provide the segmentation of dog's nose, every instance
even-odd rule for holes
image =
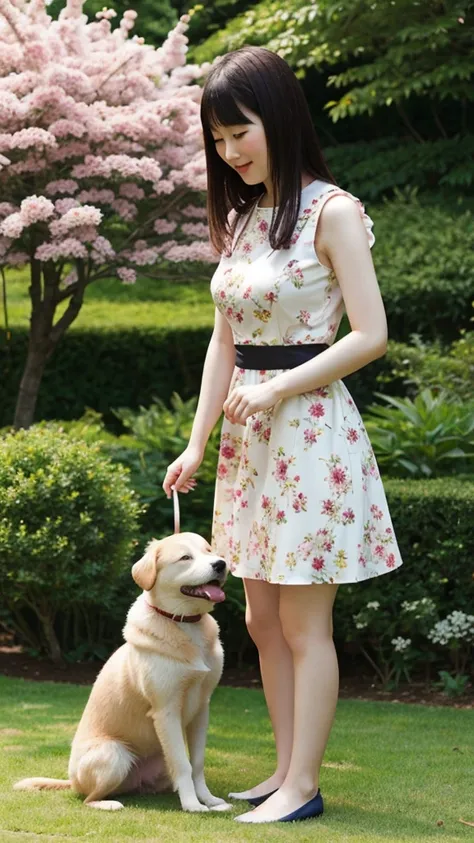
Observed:
[[[219,574],[221,574],[225,571],[226,567],[226,565],[225,561],[221,560],[218,561],[213,563],[212,562],[212,567],[215,572]]]

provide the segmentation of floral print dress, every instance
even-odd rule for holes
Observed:
[[[390,572],[402,564],[375,458],[358,410],[342,380],[280,401],[272,408],[252,415],[243,426],[224,420],[218,461],[213,526],[214,547],[228,562],[233,575],[280,584],[352,583]],[[335,274],[318,261],[314,246],[316,228],[323,205],[335,194],[350,196],[358,205],[372,247],[372,223],[358,199],[336,187],[317,179],[303,188],[299,216],[290,249],[271,250],[268,235],[273,209],[255,206],[237,228],[231,256],[223,256],[210,284],[214,303],[231,324],[235,344],[284,345],[333,342],[345,308]],[[280,370],[247,370],[235,368],[230,389],[245,384],[258,384],[273,378]]]

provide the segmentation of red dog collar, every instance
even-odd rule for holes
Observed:
[[[181,616],[169,613],[157,607],[150,604],[146,601],[148,606],[159,614],[176,622],[195,623],[199,621],[202,617],[202,614],[188,615],[181,615]]]

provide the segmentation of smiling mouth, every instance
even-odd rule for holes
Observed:
[[[179,589],[184,595],[207,600],[213,603],[219,603],[225,601],[225,595],[220,582],[216,578],[206,583],[194,586],[183,586]]]
[[[247,169],[253,162],[248,162],[247,164],[243,165],[236,165],[236,170],[238,171],[242,171]]]

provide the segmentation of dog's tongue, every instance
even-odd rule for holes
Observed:
[[[214,603],[219,603],[225,601],[225,594],[221,587],[215,584],[207,584],[203,585],[197,586],[192,589],[193,596],[205,598]]]

